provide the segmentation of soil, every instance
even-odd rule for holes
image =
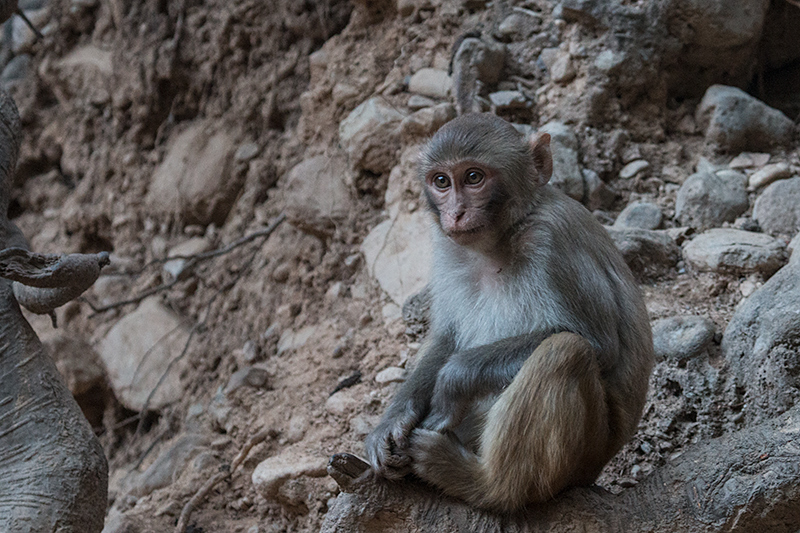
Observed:
[[[10,88],[23,118],[24,139],[10,215],[39,253],[112,251],[113,267],[84,298],[96,304],[120,301],[163,283],[161,265],[149,265],[170,247],[201,233],[219,247],[253,232],[281,213],[286,172],[305,158],[336,144],[339,122],[357,105],[376,93],[400,108],[410,96],[403,89],[406,77],[423,66],[447,66],[453,41],[467,29],[493,23],[494,12],[477,1],[474,8],[425,8],[408,17],[388,16],[386,3],[272,1],[82,2],[51,0],[51,26],[44,40],[31,45],[32,71]],[[277,455],[287,460],[363,451],[363,439],[382,412],[396,385],[378,385],[374,376],[384,368],[412,363],[422,338],[384,307],[390,302],[366,270],[358,248],[368,231],[384,218],[383,197],[388,176],[359,175],[346,221],[323,240],[284,222],[265,243],[259,239],[199,265],[189,277],[157,295],[195,331],[185,357],[181,401],[138,418],[117,402],[108,386],[78,398],[102,442],[111,467],[110,505],[138,517],[143,531],[169,531],[188,498],[258,431],[269,430],[270,438],[255,447],[230,482],[220,483],[193,514],[189,531],[317,531],[338,486],[328,477],[300,477],[271,501],[256,492],[250,477],[257,463]],[[743,277],[693,272],[680,262],[677,268],[641,283],[652,320],[677,314],[701,314],[716,323],[717,335],[708,355],[685,363],[658,363],[639,433],[606,468],[597,483],[614,492],[631,485],[680,454],[688,444],[735,430],[741,422],[734,392],[723,390],[724,363],[719,352],[719,338],[742,295],[741,285],[765,281],[758,275]],[[172,134],[199,117],[224,125],[243,143],[256,143],[259,155],[234,170],[244,176],[244,188],[223,223],[201,227],[172,216],[149,212],[144,198],[154,170],[163,159]],[[692,111],[697,100],[659,109],[656,120],[647,104],[624,110],[606,125],[575,129],[584,147],[599,146],[617,129],[625,129],[626,147],[648,159],[656,177],[665,166],[676,166],[688,177],[704,150],[701,135],[678,131],[675,125]],[[138,498],[123,493],[123,479],[132,471],[143,471],[196,423],[214,432],[212,460],[179,476],[171,485]],[[623,160],[586,148],[582,165],[596,170],[621,193],[613,209],[598,215],[612,218],[635,198],[654,202],[663,208],[667,227],[674,226],[675,186],[658,179],[616,180]],[[510,47],[513,59],[505,77],[524,76],[535,90],[546,83],[532,62],[555,34],[591,42],[576,26],[556,28],[548,1],[514,2],[539,14],[539,45]],[[100,314],[78,301],[58,310],[59,326],[97,346],[112,325],[135,307],[125,304]],[[211,402],[235,371],[250,363],[263,363],[269,375],[265,388],[241,387],[230,396],[231,410],[222,423],[211,414]],[[103,81],[59,65],[68,52],[89,44],[111,53],[115,72]],[[556,87],[548,91],[545,105],[505,116],[537,127],[554,118],[571,118],[558,104],[575,87]],[[279,331],[315,328],[306,345],[278,354]],[[322,49],[328,69],[315,68],[308,56]],[[40,335],[51,327],[48,319],[29,317]],[[355,383],[330,396],[340,382],[358,373]],[[333,88],[344,81],[353,89],[347,95]],[[797,153],[780,154],[781,159],[796,162]]]

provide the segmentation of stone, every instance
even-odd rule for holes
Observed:
[[[746,188],[747,180],[746,176],[738,172],[730,170],[714,172],[698,172],[689,177],[679,189],[676,198],[675,214],[680,223],[700,230],[722,225],[723,222],[731,222],[747,210],[749,206]]]
[[[618,194],[611,187],[604,182],[594,170],[584,168],[581,172],[583,177],[586,191],[584,202],[585,206],[591,211],[599,209],[609,209],[614,203]]]
[[[211,243],[206,239],[202,237],[194,237],[177,245],[169,250],[167,257],[182,256],[190,256],[199,254],[211,250]],[[190,259],[173,259],[164,263],[163,270],[166,276],[168,282],[175,279],[181,280],[187,278],[191,270],[187,267]]]
[[[400,132],[404,139],[413,139],[417,137],[426,137],[430,136],[434,133],[442,126],[451,120],[456,117],[456,109],[451,103],[442,103],[431,107],[423,108],[404,118],[400,125]]]
[[[741,273],[759,272],[770,275],[780,268],[786,261],[785,243],[768,235],[729,228],[713,228],[699,235],[684,245],[684,258],[697,270],[743,274]]]
[[[777,180],[787,178],[791,176],[791,171],[789,165],[783,162],[766,165],[753,173],[749,178],[749,187],[751,191],[768,185]]]
[[[755,201],[753,212],[753,217],[758,223],[762,230],[771,234],[793,235],[800,230],[800,176],[788,179],[777,181],[768,186]]]
[[[531,105],[520,91],[512,90],[496,91],[489,94],[489,99],[492,105],[499,110],[522,109],[529,107]]]
[[[360,402],[354,398],[352,396],[350,391],[343,390],[331,395],[325,402],[325,407],[326,411],[334,415],[343,416],[350,414],[358,410]]]
[[[377,373],[375,380],[377,383],[383,385],[391,383],[403,382],[406,378],[406,372],[404,369],[397,367],[389,367]]]
[[[60,329],[56,329],[42,335],[41,340],[54,362],[59,372],[73,396],[79,396],[96,387],[104,387],[106,378],[104,367],[100,358],[91,345],[81,338]]]
[[[774,417],[795,404],[800,398],[800,350],[796,349],[800,342],[800,262],[793,261],[776,273],[759,289],[739,305],[725,330],[722,341],[722,352],[729,365],[733,385],[743,391],[744,414],[749,424]]]
[[[296,165],[289,171],[284,190],[284,211],[290,223],[305,233],[320,237],[327,237],[333,234],[337,224],[342,222],[348,214],[352,205],[349,188],[344,180],[348,170],[345,158],[338,155],[318,155],[306,159]]]
[[[720,85],[714,85],[708,88],[696,112],[696,120],[704,131],[706,140],[718,150],[732,152],[748,150],[752,151],[769,150],[774,147],[788,144],[791,140],[794,130],[794,123],[781,112],[770,107],[738,88]]]
[[[630,179],[644,172],[650,168],[650,163],[645,160],[640,159],[632,161],[624,166],[619,173],[619,177],[622,179]]]
[[[715,331],[715,324],[706,317],[687,315],[689,316],[675,316],[654,321],[652,325],[654,350],[657,360],[661,360],[682,362],[702,354],[713,340]]]
[[[199,224],[203,226],[213,223],[219,226],[223,225],[243,185],[243,176],[237,177],[232,171],[236,142],[233,133],[216,128],[217,121],[198,120],[172,138],[163,161],[156,169],[152,178],[146,200],[154,212],[180,215],[186,224]]]
[[[22,18],[14,15],[9,21],[11,48],[15,55],[30,51],[31,47],[36,42],[37,37]],[[26,16],[37,29],[42,30],[50,19],[50,11],[48,7],[27,8],[20,6]]]
[[[226,395],[230,395],[241,387],[246,386],[254,388],[260,388],[265,386],[269,377],[269,373],[265,368],[257,366],[245,366],[232,374],[225,387],[223,393]]]
[[[319,478],[327,475],[327,456],[310,456],[290,449],[268,458],[257,465],[252,474],[251,480],[256,491],[264,497],[270,500],[276,499],[281,488],[287,481],[301,477],[308,477]]]
[[[399,126],[405,115],[387,103],[382,98],[372,97],[358,106],[340,123],[339,130],[340,141],[348,156],[351,168],[367,170],[377,174],[381,174],[390,170],[395,162],[398,143]]]
[[[497,30],[498,34],[506,40],[519,39],[525,39],[531,36],[536,30],[538,24],[542,22],[539,16],[533,17],[533,12],[521,13],[517,12],[511,14],[503,19],[499,25]]]
[[[767,153],[762,153],[742,152],[731,161],[728,166],[734,170],[738,170],[756,167],[762,167],[767,164],[771,156]]]
[[[29,54],[23,54],[13,57],[3,69],[0,75],[0,81],[5,87],[21,81],[31,72],[32,59]]]
[[[442,99],[449,97],[452,87],[452,81],[447,71],[433,68],[422,68],[412,75],[409,81],[409,92],[433,98]]]
[[[800,253],[794,253],[800,246],[800,233],[797,233],[793,239],[789,243],[787,246],[787,250],[791,255],[790,260],[794,262],[800,261]]]
[[[377,280],[381,287],[397,305],[402,306],[406,299],[423,288],[428,280],[432,254],[430,239],[430,216],[423,210],[418,210],[412,213],[399,212],[395,218],[384,221],[371,230],[361,245],[361,250],[364,255],[369,274]]]
[[[618,249],[622,252],[623,257],[633,272],[641,276],[646,277],[659,274],[666,269],[673,267],[678,261],[680,257],[680,249],[665,231],[657,231],[634,228],[623,228],[605,227]]]
[[[477,75],[477,79],[486,85],[493,85],[499,81],[505,63],[506,47],[488,36],[481,39],[470,37],[463,39],[453,58],[453,72],[462,72],[474,69]]]
[[[96,105],[102,105],[108,103],[111,98],[110,94],[114,69],[112,52],[104,50],[92,45],[85,45],[74,49],[55,64],[55,70],[59,83],[60,97],[74,98],[87,101]]]
[[[283,331],[279,339],[277,349],[277,353],[280,354],[290,350],[295,350],[303,346],[313,337],[317,330],[316,326],[306,326],[296,331],[289,329]]]
[[[577,201],[582,201],[585,193],[585,187],[578,157],[578,139],[572,129],[562,123],[552,121],[541,127],[539,132],[548,133],[551,137],[551,149],[553,160],[553,174],[549,183],[558,188]]]
[[[550,77],[553,82],[560,84],[565,85],[575,78],[576,74],[570,55],[567,53],[561,53],[553,63],[550,69]]]
[[[407,103],[407,107],[413,111],[416,111],[426,107],[430,107],[436,104],[436,103],[433,99],[420,95],[415,94],[410,96]]]
[[[698,47],[714,49],[723,49],[740,47],[756,41],[760,38],[765,16],[769,2],[762,0],[732,0],[721,2],[710,2],[706,0],[675,0],[673,9],[680,10],[681,18],[690,22],[693,31],[687,41]]]
[[[143,472],[139,475],[133,475],[127,482],[128,494],[138,497],[143,497],[158,489],[166,487],[173,483],[194,458],[207,449],[208,445],[208,440],[204,435],[190,434],[180,436],[175,443],[166,450]]]
[[[248,142],[240,145],[237,149],[234,155],[234,160],[238,162],[248,162],[258,156],[261,151],[261,149],[258,144],[252,142]]]
[[[634,202],[625,207],[614,223],[614,227],[621,228],[621,227],[638,228],[649,230],[654,230],[658,228],[662,221],[662,214],[660,208],[654,204],[645,202]]]
[[[116,397],[122,405],[133,411],[150,410],[157,410],[180,399],[183,393],[179,377],[183,366],[180,362],[169,365],[181,354],[188,339],[189,331],[180,319],[162,305],[157,297],[151,297],[142,301],[137,309],[120,319],[111,329],[100,344],[99,352],[107,371],[110,383]]]

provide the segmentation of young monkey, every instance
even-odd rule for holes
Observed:
[[[591,484],[608,462],[635,431],[643,407],[654,356],[648,315],[632,274],[605,230],[584,207],[547,184],[552,172],[549,134],[539,133],[528,140],[507,122],[491,114],[468,114],[451,121],[437,132],[422,153],[419,174],[424,184],[426,202],[436,221],[431,282],[431,329],[414,372],[398,391],[384,417],[365,442],[369,461],[377,474],[396,480],[410,472],[447,493],[478,507],[499,511],[514,511],[531,502],[548,500],[567,487]]]

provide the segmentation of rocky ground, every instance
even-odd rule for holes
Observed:
[[[17,17],[4,25],[1,82],[19,105],[24,135],[10,215],[39,253],[112,251],[112,264],[83,300],[59,309],[57,330],[46,317],[29,316],[102,442],[112,470],[106,532],[163,531],[172,527],[185,504],[213,474],[225,469],[254,435],[262,435],[237,471],[213,489],[192,514],[190,531],[318,531],[338,486],[324,474],[328,456],[339,451],[363,452],[362,442],[417,353],[424,329],[424,314],[411,297],[424,287],[428,274],[427,224],[413,170],[419,144],[456,114],[454,92],[469,71],[480,82],[479,103],[527,131],[544,130],[552,135],[556,184],[604,222],[641,282],[653,326],[658,360],[639,433],[603,472],[598,484],[615,492],[634,485],[699,441],[729,433],[787,410],[800,394],[799,263],[790,259],[800,224],[800,162],[794,120],[800,112],[800,93],[791,82],[800,75],[800,45],[793,32],[800,20],[800,8],[782,0],[737,0],[720,7],[695,1],[477,0],[178,1],[23,0],[20,5],[45,36],[38,41]],[[465,35],[474,55],[457,55],[450,75],[452,44]]]

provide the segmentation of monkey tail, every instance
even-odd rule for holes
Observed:
[[[480,461],[475,472],[473,497],[467,500],[481,507],[505,511],[518,509],[527,503],[548,500],[567,487],[592,483],[607,461],[609,433],[607,406],[598,363],[594,350],[586,339],[573,333],[559,333],[546,338],[526,361],[512,382],[491,408],[481,440]]]

